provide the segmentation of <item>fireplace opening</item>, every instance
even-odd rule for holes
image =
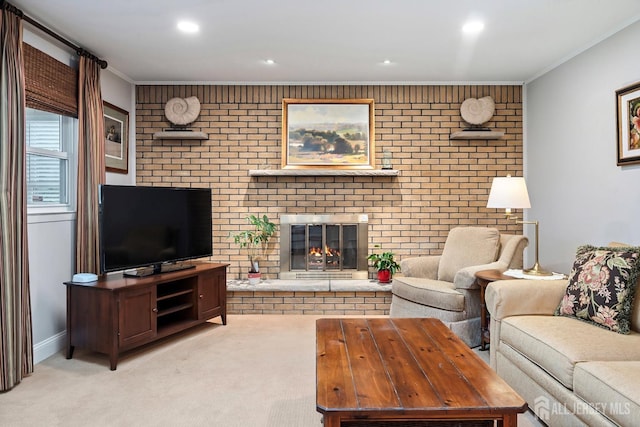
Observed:
[[[367,251],[368,215],[282,215],[280,219],[281,228],[280,257],[280,279],[312,279],[316,278],[351,279],[364,279],[368,278]]]

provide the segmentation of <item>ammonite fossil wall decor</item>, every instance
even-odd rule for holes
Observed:
[[[487,96],[479,99],[473,98],[466,99],[462,104],[460,109],[462,118],[468,123],[473,126],[479,126],[489,121],[493,117],[495,110],[495,104],[493,100],[490,96]]]
[[[165,106],[165,116],[175,126],[183,127],[191,123],[196,120],[200,112],[200,103],[197,97],[194,96],[186,98],[173,98],[168,101]]]

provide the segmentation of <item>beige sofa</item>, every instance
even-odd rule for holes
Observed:
[[[640,309],[637,297],[633,307],[631,333],[625,336],[573,318],[553,315],[565,292],[568,280],[507,280],[492,283],[488,286],[485,297],[491,317],[490,330],[491,335],[490,364],[526,401],[539,418],[549,426],[640,426]]]

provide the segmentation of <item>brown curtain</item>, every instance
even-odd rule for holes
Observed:
[[[26,199],[25,97],[22,41],[22,19],[11,11],[11,6],[5,4],[5,10],[0,9],[0,212],[0,391],[6,391],[20,383],[23,377],[33,372],[33,355],[32,328],[28,271]]]
[[[79,125],[78,148],[78,177],[76,247],[76,272],[99,273],[98,192],[98,185],[105,182],[105,158],[103,108],[100,85],[100,67],[96,61],[85,56],[80,56],[78,83],[78,119]]]

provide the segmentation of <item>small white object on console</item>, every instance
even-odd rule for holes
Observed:
[[[96,274],[90,273],[78,273],[73,275],[72,282],[81,283],[93,282],[98,280],[98,276]]]

